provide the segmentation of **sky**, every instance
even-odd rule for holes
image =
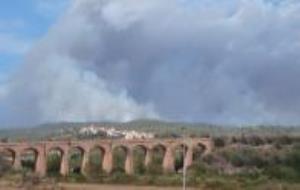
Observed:
[[[22,63],[22,59],[32,46],[37,41],[42,38],[42,36],[46,34],[48,30],[51,26],[65,10],[70,2],[67,0],[28,0],[24,1],[14,0],[5,0],[0,2],[0,80],[8,77],[11,72],[15,71],[18,65]]]
[[[0,2],[0,122],[4,125],[31,125],[40,123],[66,121],[128,121],[141,118],[160,119],[175,121],[202,122],[219,124],[250,125],[255,124],[300,125],[300,87],[298,83],[300,74],[300,2],[296,0],[174,0],[31,0],[24,1],[12,0]]]

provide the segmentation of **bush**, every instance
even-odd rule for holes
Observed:
[[[94,181],[101,182],[103,180],[103,176],[104,178],[107,174],[103,171],[101,167],[97,167],[97,165],[96,165],[90,161],[89,161],[87,165],[84,169],[87,175],[86,177],[87,177],[89,181],[93,181],[96,182]]]
[[[214,155],[210,154],[206,154],[208,155],[204,155],[202,158],[202,160],[205,164],[206,163],[210,165],[214,163],[215,159]]]
[[[68,177],[67,175],[67,180],[70,182],[79,183],[86,182],[86,178],[81,174],[74,173],[70,173]]]
[[[299,172],[300,175],[300,148],[298,147],[294,147],[296,148],[293,148],[291,152],[286,155],[285,162],[286,165],[294,169]]]
[[[150,163],[147,169],[146,170],[147,173],[151,175],[155,175],[164,173],[163,172],[163,169],[161,165],[154,163]]]
[[[292,139],[288,136],[279,136],[278,138],[277,136],[276,143],[278,143],[280,145],[288,145],[292,144]]]
[[[10,167],[9,165],[1,155],[0,156],[0,177],[5,173],[9,171]]]
[[[23,170],[28,172],[29,171],[33,171],[35,167],[35,163],[34,160],[22,160],[21,163]]]
[[[240,186],[235,182],[234,182],[227,180],[223,178],[210,178],[212,179],[207,179],[205,182],[203,189],[220,190],[226,190],[241,189],[237,186]]]
[[[237,167],[256,167],[261,168],[267,165],[268,163],[261,155],[260,153],[254,150],[250,149],[237,149],[239,150],[234,150],[223,152],[222,153],[223,157],[230,163],[234,166]]]
[[[146,170],[145,163],[144,165],[144,161],[146,154],[145,155],[144,150],[140,149],[135,149],[134,152],[133,156],[134,168],[134,172],[138,174],[145,174]]]
[[[56,154],[51,154],[53,155],[48,156],[47,163],[47,174],[50,176],[54,177],[58,177],[60,175],[59,171],[60,173],[60,164],[61,160],[60,155]]]
[[[128,176],[128,175],[122,172],[120,172],[116,171],[112,173],[110,177],[108,182],[111,183],[116,183],[127,184],[132,182],[132,178],[133,178],[132,176]]]
[[[199,163],[195,163],[189,167],[188,172],[189,175],[192,176],[196,177],[203,176],[206,174],[207,174],[207,169],[203,163],[197,162]]]
[[[219,148],[224,147],[226,143],[225,144],[225,140],[224,137],[216,137],[213,139],[215,147]]]
[[[265,172],[266,175],[272,178],[279,179],[279,180],[294,181],[298,180],[299,182],[299,175],[296,170],[290,167],[281,165],[279,166],[271,166],[266,169]]]
[[[248,144],[255,146],[259,146],[265,144],[264,140],[260,137],[255,135],[253,136],[248,137]]]

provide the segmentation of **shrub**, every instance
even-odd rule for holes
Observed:
[[[226,190],[241,189],[237,186],[239,185],[235,182],[229,181],[225,179],[219,178],[213,178],[211,179],[207,179],[205,182],[204,187],[203,189],[220,190]]]
[[[299,180],[299,175],[296,170],[292,168],[287,166],[280,165],[278,166],[272,166],[268,167],[265,171],[265,174],[272,178],[278,179],[281,180],[292,181]]]
[[[214,155],[210,154],[206,154],[208,155],[203,156],[202,160],[205,164],[206,163],[210,165],[213,164],[213,163],[215,159]]]
[[[102,181],[102,178],[107,175],[106,174],[102,169],[101,167],[98,167],[90,161],[89,161],[87,165],[84,169],[87,175],[87,178],[91,181],[100,181],[98,182]]]
[[[215,147],[219,148],[224,147],[226,143],[225,144],[225,140],[224,137],[216,137],[213,139]]]
[[[300,173],[300,148],[298,147],[294,147],[291,152],[287,154],[285,160],[285,164],[290,167],[293,168]]]
[[[116,183],[127,184],[132,182],[132,178],[133,177],[129,176],[123,172],[120,172],[116,171],[112,173],[109,180],[110,183]]]
[[[261,137],[254,135],[249,137],[248,138],[248,144],[255,146],[263,145],[265,143],[263,139]]]
[[[196,176],[200,177],[198,176],[205,176],[203,175],[207,174],[207,169],[203,163],[198,162],[196,163],[195,163],[189,167],[188,172],[189,175],[192,176],[196,177]]]
[[[47,171],[48,175],[55,177],[55,176],[59,176],[61,158],[60,157],[58,154],[53,154],[49,156],[47,160]]]
[[[148,167],[147,168],[147,173],[151,175],[155,175],[164,173],[163,172],[163,169],[161,165],[159,164],[154,163],[150,163]]]
[[[278,138],[277,136],[276,143],[278,143],[280,145],[288,145],[292,144],[292,139],[288,136],[279,136]]]
[[[68,181],[71,182],[80,183],[78,182],[83,183],[81,182],[86,182],[86,178],[81,174],[75,173],[70,173],[68,177],[67,178]]]
[[[10,167],[9,165],[1,155],[0,156],[0,177],[5,173],[9,171]]]
[[[254,150],[250,149],[236,149],[238,150],[225,151],[227,152],[222,152],[223,157],[230,163],[234,166],[237,167],[241,167],[245,166],[250,167],[259,167],[259,168],[263,167],[268,164],[266,160],[262,157],[260,153]]]

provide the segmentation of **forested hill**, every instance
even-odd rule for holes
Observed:
[[[227,126],[198,123],[170,122],[155,120],[137,120],[125,123],[111,122],[83,122],[85,123],[73,122],[49,123],[36,126],[16,128],[9,129],[11,128],[0,129],[0,139],[20,140],[22,139],[35,140],[48,139],[53,137],[62,136],[70,138],[75,138],[80,128],[89,126],[91,125],[105,127],[113,127],[117,129],[132,130],[155,133],[159,137],[177,137],[183,134],[191,136],[235,136],[248,135],[271,136],[283,135],[292,136],[300,136],[300,127],[295,126],[291,127],[271,126]]]

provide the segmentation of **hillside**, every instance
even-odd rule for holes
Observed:
[[[43,140],[51,138],[69,138],[74,139],[78,138],[78,131],[83,127],[91,125],[99,126],[108,128],[113,127],[117,129],[128,130],[134,130],[144,132],[151,132],[156,134],[159,138],[168,137],[180,137],[183,133],[190,136],[212,136],[216,137],[221,136],[238,136],[245,135],[249,136],[253,135],[262,136],[300,136],[300,128],[295,126],[291,127],[271,126],[246,126],[242,127],[232,126],[225,126],[197,123],[170,122],[155,120],[137,120],[125,123],[111,122],[84,122],[86,123],[72,122],[50,123],[30,127],[22,128],[4,129],[0,130],[0,139],[8,139],[12,141],[23,139],[34,140]]]

